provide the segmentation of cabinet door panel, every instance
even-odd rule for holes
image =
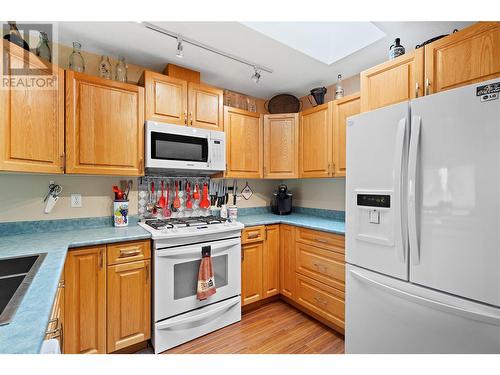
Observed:
[[[145,71],[141,78],[141,82],[144,86],[146,95],[145,114],[145,119],[148,120],[181,125],[187,125],[187,82],[180,79],[171,77],[158,73],[149,71]]]
[[[107,347],[109,353],[137,343],[142,342],[150,338],[150,306],[151,302],[150,293],[150,260],[145,260],[121,264],[108,267],[107,286],[108,303],[107,308],[109,318],[107,324]]]
[[[480,22],[474,25],[425,46],[425,76],[429,83],[428,93],[435,93],[465,85],[500,77],[500,22]]]
[[[266,239],[264,248],[263,261],[263,297],[264,298],[279,294],[279,244],[280,236],[279,225],[270,225],[266,227]]]
[[[83,248],[69,251],[65,265],[64,325],[64,352],[69,354],[88,353],[106,353],[106,254],[106,246],[94,246],[96,247]]]
[[[195,127],[204,128],[221,131],[223,130],[223,91],[219,89],[205,85],[193,83],[189,83],[189,124]]]
[[[332,123],[331,106],[327,103],[301,112],[300,129],[300,177],[331,177],[332,149]]]
[[[10,68],[21,69],[26,62],[34,72],[47,73],[42,76],[44,81],[52,83],[52,88],[17,87],[12,89],[0,89],[0,170],[24,172],[53,173],[63,173],[64,153],[64,70],[53,65],[50,72],[50,65],[45,63],[40,59],[29,53],[25,55],[25,50],[3,39],[3,58],[10,62]],[[29,80],[38,76],[28,76]]]
[[[347,118],[360,113],[360,97],[359,92],[345,97],[339,100],[335,100],[333,103],[333,164],[332,171],[334,176],[337,177],[345,176],[346,172],[346,122]]]
[[[422,47],[404,55],[364,71],[360,73],[361,87],[361,111],[363,112],[372,110],[414,98],[423,95],[423,86],[424,54]]]
[[[224,127],[226,134],[226,147],[227,159],[226,177],[233,178],[262,178],[263,158],[263,132],[262,119],[260,114],[229,107],[225,107]]]
[[[66,74],[67,82],[66,140],[67,160],[67,173],[127,175],[140,175],[143,171],[143,131],[144,127],[143,106],[143,88],[133,85],[120,83],[73,72],[67,70]]]
[[[288,225],[280,225],[280,293],[285,296],[291,299],[295,299],[295,227]]]
[[[247,244],[242,246],[243,257],[242,262],[242,289],[241,293],[242,299],[242,306],[261,300],[263,297],[263,271],[262,267],[263,247],[263,242]]]
[[[298,114],[284,114],[282,115],[264,115],[264,178],[298,178]]]

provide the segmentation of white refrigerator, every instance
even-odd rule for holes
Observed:
[[[496,79],[393,105],[349,118],[347,122],[346,232],[346,314],[345,343],[346,353],[500,353],[500,79]]]

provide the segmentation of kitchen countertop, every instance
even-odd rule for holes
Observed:
[[[39,353],[44,337],[60,278],[63,270],[68,248],[94,245],[150,238],[151,234],[139,226],[135,224],[123,228],[105,227],[52,231],[41,233],[36,233],[9,235],[0,235],[0,258],[33,254],[38,253],[48,253],[45,258],[15,314],[12,321],[7,325],[0,326],[0,353]]]
[[[345,224],[344,220],[322,217],[309,214],[297,213],[293,213],[289,215],[276,215],[270,212],[265,212],[267,213],[247,214],[238,216],[238,221],[242,222],[247,227],[260,225],[281,224],[279,223],[286,224],[322,231],[344,235],[345,233]]]

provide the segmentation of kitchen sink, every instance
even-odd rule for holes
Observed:
[[[9,323],[14,315],[23,298],[47,253],[42,253],[25,256],[6,258],[0,258],[0,325],[4,325]]]

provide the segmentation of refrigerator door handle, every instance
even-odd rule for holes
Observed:
[[[500,317],[484,313],[479,311],[475,311],[465,308],[438,301],[410,293],[385,284],[370,278],[352,270],[350,270],[350,274],[357,279],[368,284],[382,291],[416,304],[422,305],[433,309],[463,317],[467,319],[474,320],[493,325],[500,326]]]
[[[396,194],[396,198],[400,204],[400,209],[395,212],[396,233],[400,233],[401,237],[401,247],[402,251],[397,254],[402,263],[406,263],[406,240],[405,229],[403,223],[403,199],[402,188],[403,184],[402,177],[402,173],[404,153],[404,146],[407,118],[403,118],[399,120],[396,137],[395,148],[396,150],[394,158],[394,186]]]
[[[408,210],[408,230],[410,250],[410,255],[412,264],[417,265],[420,263],[420,252],[417,233],[417,220],[416,197],[416,189],[417,167],[418,152],[421,126],[421,116],[412,116],[412,120],[409,149],[408,168],[408,200],[407,204]]]

